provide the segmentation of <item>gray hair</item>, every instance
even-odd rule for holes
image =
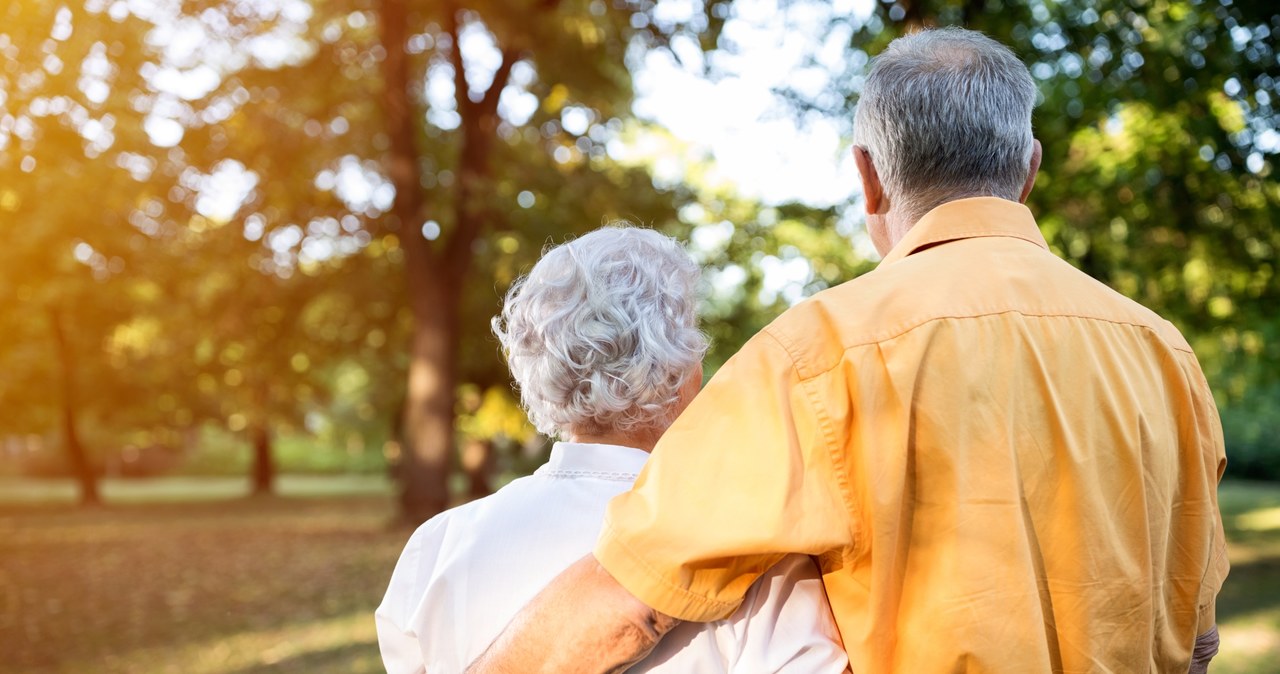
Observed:
[[[1031,115],[1037,91],[1027,68],[1007,47],[979,32],[956,28],[924,30],[895,40],[874,60],[858,102],[855,120],[855,143],[867,148],[887,193],[914,220],[943,202],[969,196],[995,196],[1016,200],[1027,177],[1033,146]]]
[[[508,293],[501,313],[491,323],[520,391],[522,403],[531,421],[543,435],[564,437],[573,432],[588,433],[664,430],[674,419],[680,389],[707,349],[707,340],[697,327],[697,288],[700,276],[697,266],[676,241],[655,231],[613,224],[546,251],[528,275],[515,283]]]

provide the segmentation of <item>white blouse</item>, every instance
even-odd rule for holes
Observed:
[[[393,573],[387,592],[375,615],[382,658],[389,674],[458,674],[483,653],[518,611],[558,574],[593,549],[610,499],[631,487],[649,454],[629,447],[556,442],[548,462],[530,476],[516,480],[489,497],[447,511],[425,523],[412,535]],[[684,623],[667,635],[650,656],[628,671],[685,674],[793,672],[797,674],[844,673],[847,664],[815,564],[809,557],[790,555],[758,580],[736,612],[725,620],[709,623]]]

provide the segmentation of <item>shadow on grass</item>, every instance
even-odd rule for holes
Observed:
[[[324,672],[363,674],[367,672],[380,672],[382,665],[376,644],[370,643],[354,643],[323,650],[302,653],[270,664],[264,663],[226,673],[229,674],[277,674],[295,672],[306,672],[310,674],[316,674]]]

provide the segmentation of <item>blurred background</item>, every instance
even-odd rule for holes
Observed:
[[[1272,0],[89,0],[7,0],[0,4],[0,655],[0,672],[379,672],[372,616],[410,526],[534,469],[550,450],[522,416],[488,324],[508,286],[548,245],[621,217],[682,238],[706,270],[705,328],[715,339],[707,374],[789,304],[873,268],[878,259],[864,231],[849,150],[850,122],[868,60],[897,35],[922,26],[957,24],[982,30],[1016,49],[1038,82],[1041,98],[1034,122],[1046,155],[1031,205],[1055,253],[1175,322],[1195,347],[1221,407],[1230,463],[1221,496],[1235,566],[1219,607],[1223,644],[1215,672],[1275,672],[1280,658],[1280,289],[1277,277],[1280,10]]]

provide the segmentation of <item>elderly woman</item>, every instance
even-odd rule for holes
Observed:
[[[478,657],[524,604],[560,572],[593,549],[609,499],[631,487],[658,438],[699,391],[706,340],[696,325],[697,268],[675,241],[649,229],[606,227],[546,252],[527,277],[514,285],[494,326],[531,422],[544,434],[563,439],[554,444],[549,461],[530,476],[514,481],[493,495],[440,514],[415,532],[401,557],[376,617],[380,649],[389,674],[458,674]],[[807,557],[788,557],[760,579],[731,618],[714,623],[682,625],[632,671],[695,673],[728,672],[842,673],[847,666],[814,563]]]

